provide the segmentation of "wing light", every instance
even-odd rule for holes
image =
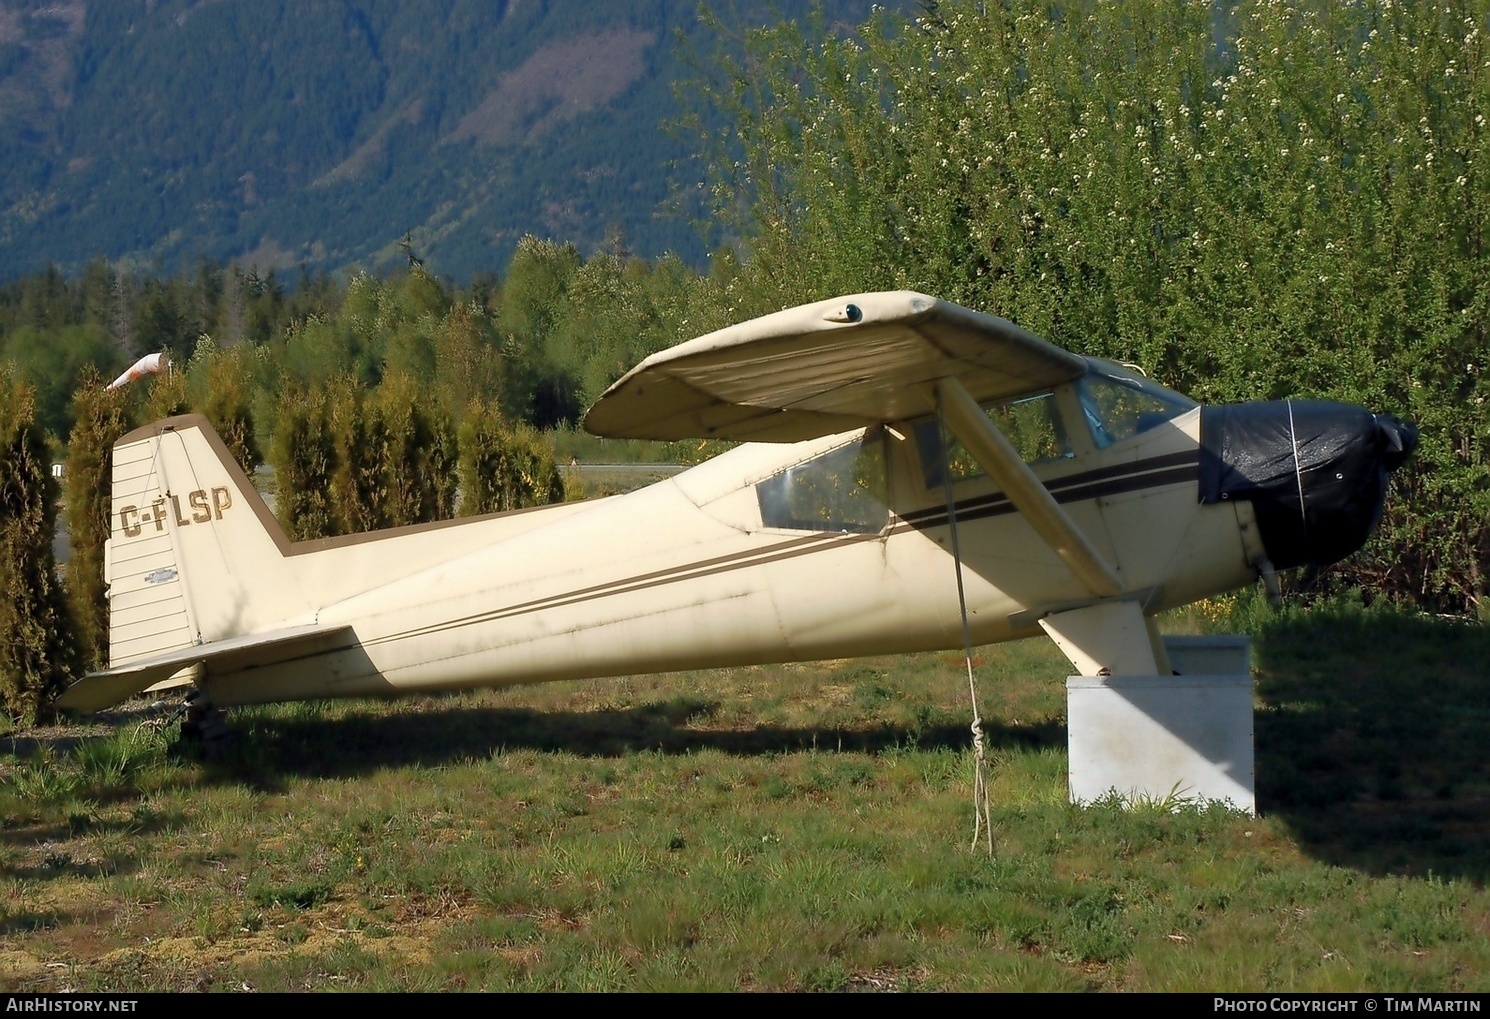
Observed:
[[[863,311],[857,304],[848,303],[840,308],[833,309],[822,315],[825,321],[844,323],[857,323],[863,319]]]

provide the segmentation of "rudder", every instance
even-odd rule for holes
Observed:
[[[304,617],[311,611],[284,555],[289,543],[263,501],[204,416],[184,415],[157,422],[123,436],[113,449],[111,527],[104,563],[110,610],[110,668],[202,643],[235,637]]]

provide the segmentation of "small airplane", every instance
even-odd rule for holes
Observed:
[[[1379,517],[1390,474],[1416,444],[1414,427],[1358,407],[1292,400],[1205,408],[1119,364],[1075,355],[998,318],[917,293],[888,291],[813,303],[735,325],[650,356],[603,394],[584,421],[599,436],[743,439],[743,444],[683,473],[626,495],[321,540],[291,542],[204,417],[177,416],[131,432],[113,447],[111,534],[105,556],[110,609],[110,668],[81,678],[58,698],[61,708],[96,712],[141,692],[190,684],[213,705],[457,690],[496,685],[957,648],[1020,638],[1047,632],[1083,675],[1170,675],[1154,614],[1308,563],[1332,563],[1360,547]]]

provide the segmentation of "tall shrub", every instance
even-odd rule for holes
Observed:
[[[173,363],[165,371],[148,377],[148,388],[145,400],[144,417],[146,421],[155,421],[190,412],[193,406],[188,390],[188,374],[180,365]]]
[[[255,436],[255,425],[252,407],[254,398],[254,378],[257,366],[255,352],[250,348],[240,345],[219,349],[204,340],[198,345],[198,355],[204,362],[206,393],[199,407],[229,449],[237,464],[251,477],[262,458]]]
[[[498,512],[565,501],[564,477],[549,447],[532,429],[525,426],[509,427],[495,406],[477,401],[468,408],[460,432],[460,515],[465,516]]]
[[[334,437],[325,400],[318,394],[291,388],[282,401],[271,448],[271,462],[275,471],[277,516],[291,540],[306,540],[332,536],[339,532],[332,500],[332,484],[337,462]]]
[[[61,690],[76,671],[77,655],[70,638],[64,593],[57,576],[52,544],[55,531],[57,487],[50,473],[47,444],[35,417],[34,393],[9,366],[0,366],[0,699],[7,714],[23,724],[33,723],[43,714],[51,697]]]
[[[80,651],[85,667],[96,670],[108,666],[108,603],[103,574],[105,542],[111,532],[111,472],[113,444],[129,430],[124,390],[110,390],[95,370],[86,371],[71,404],[75,423],[69,436],[64,484],[65,513],[72,553],[67,566],[67,588]]]
[[[356,377],[347,375],[330,386],[329,405],[337,455],[332,484],[339,533],[359,533],[389,526],[389,488],[386,470],[389,438],[377,405]]]
[[[396,526],[446,519],[454,515],[454,499],[457,486],[456,467],[456,438],[454,425],[439,403],[430,399],[426,391],[410,376],[395,373],[385,377],[376,394],[376,410],[386,434],[385,480],[388,487],[387,517],[390,524]]]

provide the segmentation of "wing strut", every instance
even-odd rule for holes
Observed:
[[[1098,597],[1116,597],[1122,594],[1122,584],[1112,568],[1059,505],[1002,433],[996,428],[973,398],[956,378],[948,376],[936,383],[937,400],[947,425],[1039,535],[1092,594]]]

